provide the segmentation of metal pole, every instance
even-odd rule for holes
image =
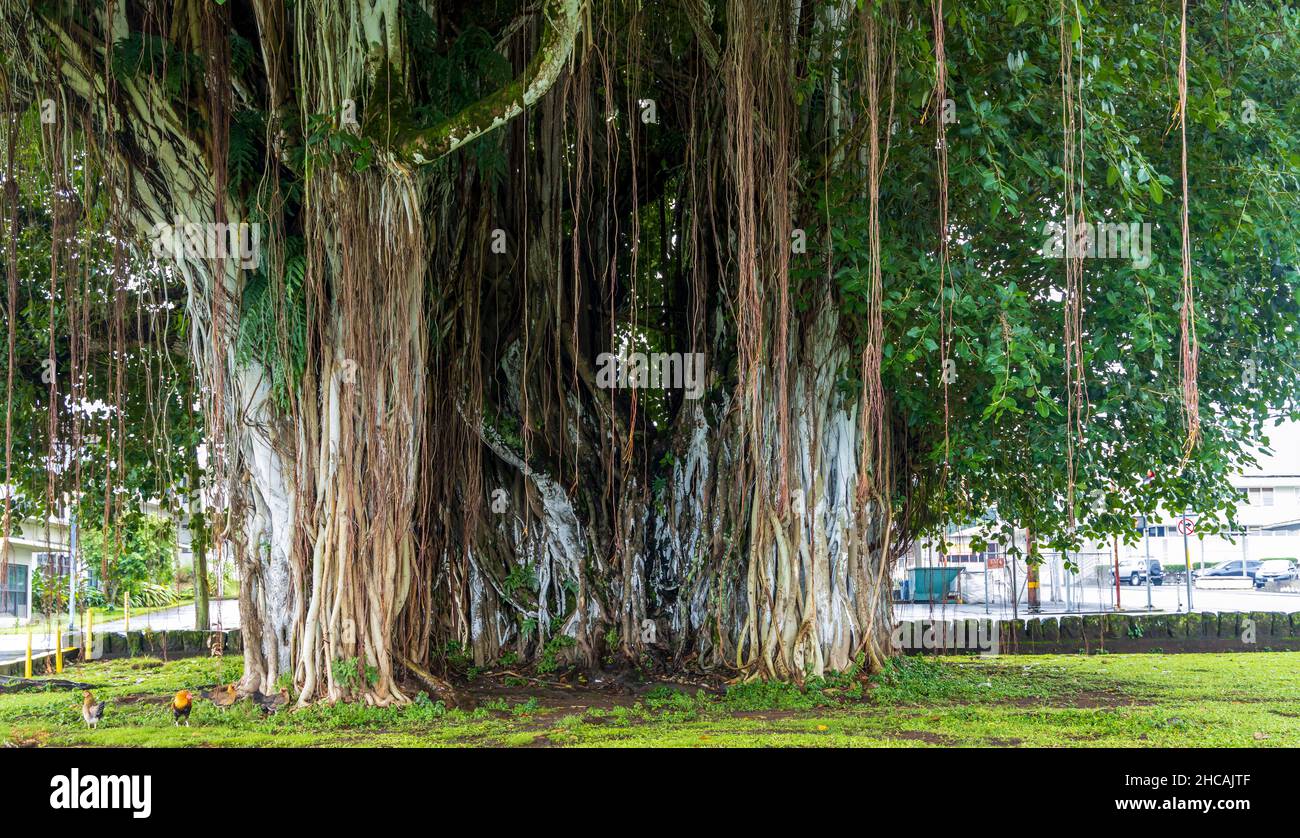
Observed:
[[[991,593],[989,587],[989,562],[991,554],[986,552],[985,556],[983,577],[984,579],[984,585],[985,613],[990,614],[990,599]]]
[[[76,588],[77,566],[77,524],[75,510],[70,515],[70,557],[68,623],[69,632],[75,632],[76,628],[75,616],[76,612]]]
[[[1116,535],[1113,539],[1114,572],[1115,582],[1115,589],[1116,597],[1115,610],[1118,611],[1122,610],[1121,605],[1121,591],[1119,561],[1118,538]]]
[[[1018,591],[1016,577],[1016,557],[1015,530],[1013,526],[1011,533],[1012,548],[1011,557],[1012,561],[1011,574],[1011,595],[1013,610],[1013,620],[1018,619]]]
[[[1192,573],[1190,565],[1190,556],[1187,530],[1190,524],[1189,512],[1185,511],[1183,518],[1188,523],[1178,526],[1182,532],[1183,538],[1185,557],[1186,581],[1187,603],[1187,614],[1193,612]]]
[[[1028,613],[1037,614],[1041,612],[1041,607],[1039,583],[1039,564],[1034,562],[1035,548],[1032,532],[1026,527],[1027,573],[1027,591]]]
[[[1063,584],[1065,592],[1067,613],[1073,611],[1074,597],[1073,586],[1071,577],[1072,575],[1068,568],[1068,548],[1064,548],[1061,552]]]
[[[1145,568],[1146,582],[1147,604],[1148,610],[1153,610],[1152,593],[1152,574],[1150,566],[1151,558],[1150,554],[1149,531],[1149,522],[1143,517],[1142,521],[1143,525],[1146,566]]]

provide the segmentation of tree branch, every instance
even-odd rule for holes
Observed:
[[[547,0],[543,10],[542,32],[539,46],[522,76],[437,125],[406,131],[398,138],[397,147],[400,156],[416,165],[434,162],[479,137],[505,124],[541,99],[554,83],[571,55],[581,26],[584,0]]]

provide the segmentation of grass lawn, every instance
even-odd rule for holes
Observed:
[[[224,712],[205,701],[196,702],[190,728],[174,728],[167,705],[173,692],[237,679],[242,665],[238,657],[185,659],[166,663],[154,658],[119,659],[69,666],[63,677],[95,685],[96,699],[110,701],[99,729],[87,730],[80,717],[81,691],[64,689],[0,694],[0,742],[11,745],[196,746],[704,746],[1165,746],[1300,747],[1300,652],[1254,653],[906,658],[870,679],[834,677],[801,691],[785,685],[752,683],[719,690],[672,682],[633,687],[617,694],[559,680],[540,682],[505,673],[479,675],[464,688],[476,709],[448,709],[422,695],[406,707],[317,706],[264,718],[248,700]]]

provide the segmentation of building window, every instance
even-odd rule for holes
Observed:
[[[66,553],[35,553],[37,569],[43,574],[66,577],[70,573],[71,564],[70,555]]]
[[[1250,506],[1272,507],[1274,504],[1274,489],[1271,487],[1251,487],[1247,489],[1248,502]]]
[[[28,566],[14,563],[8,563],[3,586],[0,590],[0,615],[22,618],[28,617],[27,606]]]

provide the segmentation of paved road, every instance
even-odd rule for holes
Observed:
[[[1283,593],[1256,591],[1232,591],[1193,589],[1193,604],[1196,611],[1232,612],[1262,611],[1300,612],[1300,593]],[[900,618],[929,618],[978,617],[1011,618],[1013,612],[1009,602],[994,602],[987,607],[982,603],[933,605],[920,603],[895,605],[895,615]],[[1084,588],[1084,609],[1067,611],[1065,602],[1054,603],[1047,601],[1051,589],[1044,588],[1043,616],[1057,616],[1067,613],[1094,613],[1114,611],[1114,589]],[[1151,587],[1153,613],[1181,613],[1186,611],[1186,590],[1184,585],[1167,584]],[[1124,612],[1146,612],[1147,595],[1145,586],[1132,587],[1125,584],[1120,586],[1120,602]],[[1030,617],[1023,598],[1018,609],[1018,616],[1023,619]]]
[[[132,629],[169,630],[192,629],[195,625],[194,604],[188,604],[144,615],[132,617],[130,623]],[[234,599],[215,600],[210,603],[210,623],[213,628],[230,629],[239,627],[238,601]],[[0,634],[0,664],[15,659],[21,659],[25,655],[26,635],[22,633],[14,634]],[[33,628],[33,655],[52,650],[56,640],[44,631],[46,627],[42,624]],[[94,631],[125,631],[125,620],[114,620],[104,623],[96,623]],[[61,624],[66,628],[66,616]]]

